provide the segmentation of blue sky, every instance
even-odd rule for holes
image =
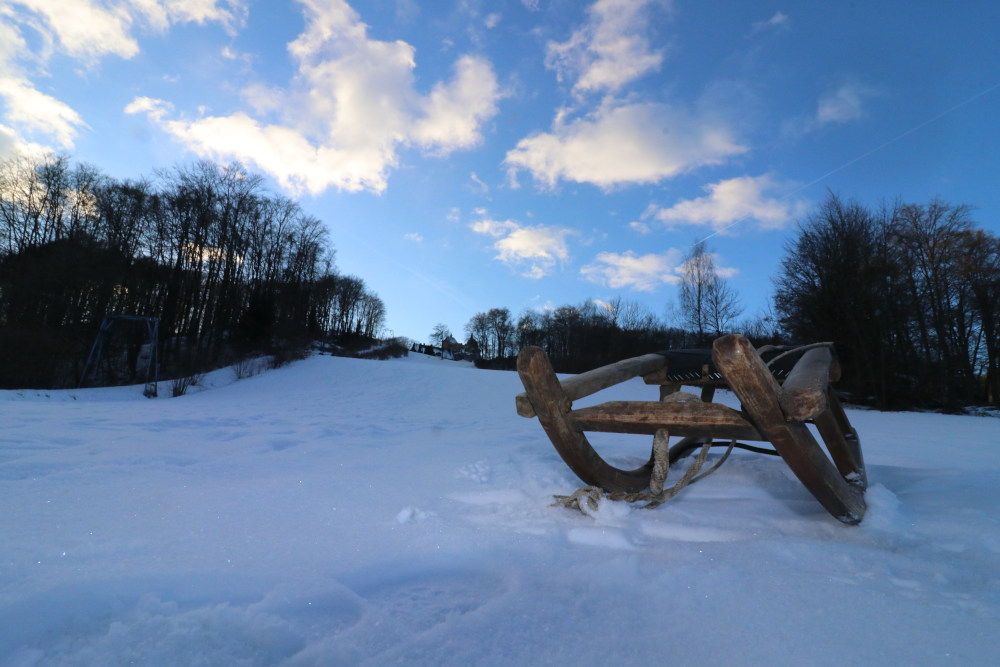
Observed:
[[[672,0],[460,0],[285,1],[213,0],[0,0],[0,158],[19,150],[59,150],[117,177],[134,177],[200,158],[243,162],[328,224],[340,272],[361,276],[386,303],[390,332],[424,341],[439,321],[458,334],[473,313],[503,305],[513,312],[622,297],[664,317],[676,299],[677,268],[693,243],[704,238],[752,317],[767,305],[786,244],[802,218],[831,191],[873,205],[886,201],[926,202],[933,197],[973,206],[977,225],[1000,233],[1000,2],[863,1],[727,2]]]

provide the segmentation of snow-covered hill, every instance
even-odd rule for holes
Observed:
[[[848,527],[829,517],[779,459],[737,451],[719,471],[654,511],[606,501],[595,518],[549,506],[552,494],[570,492],[580,484],[555,453],[536,421],[516,417],[517,377],[423,357],[383,362],[317,357],[238,382],[221,370],[203,391],[178,398],[144,399],[138,388],[51,392],[0,392],[0,665],[307,665],[370,664],[479,665],[609,664],[740,665],[993,665],[1000,659],[1000,419],[850,410],[863,442],[870,477],[869,512],[861,527]],[[648,437],[593,437],[598,448],[621,466],[648,456]],[[615,389],[612,396],[648,398],[653,390],[636,381]]]

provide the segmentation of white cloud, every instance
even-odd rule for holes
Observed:
[[[761,229],[776,229],[784,227],[797,217],[803,215],[809,204],[803,200],[776,197],[765,195],[779,187],[769,174],[756,177],[745,176],[721,181],[704,186],[707,196],[681,201],[668,208],[652,206],[642,215],[643,220],[652,219],[669,224],[683,224],[708,225],[718,231],[724,230],[745,219],[755,219]]]
[[[17,23],[34,28],[45,42],[52,45],[58,42],[61,52],[91,64],[108,54],[130,59],[139,52],[139,45],[132,33],[136,27],[146,27],[165,32],[172,24],[219,22],[231,30],[241,23],[246,14],[246,0],[130,0],[112,5],[94,0],[1,0],[0,13],[12,16]]]
[[[92,63],[106,55],[115,55],[125,58],[130,58],[139,52],[138,43],[131,34],[132,18],[127,7],[108,8],[92,0],[63,0],[56,2],[49,0],[18,0],[17,3],[6,1],[0,4],[1,13],[12,15],[17,23],[33,27],[50,48],[57,42],[61,51],[72,57]]]
[[[732,267],[726,267],[721,265],[721,256],[717,253],[711,252],[705,255],[710,260],[710,264],[715,274],[719,277],[725,279],[733,278],[739,274],[739,269]],[[681,263],[675,271],[679,277],[681,277],[699,272],[698,265],[693,259]]]
[[[58,100],[37,90],[29,81],[15,77],[0,77],[0,97],[4,102],[6,107],[5,120],[21,130],[30,134],[37,133],[50,137],[62,148],[67,149],[72,148],[78,131],[88,126],[75,110]]]
[[[479,234],[487,235],[498,238],[510,231],[519,228],[518,224],[510,220],[500,221],[489,219],[481,219],[470,224],[470,229]],[[476,213],[480,213],[479,208]]]
[[[3,160],[15,154],[19,142],[19,138],[16,132],[10,128],[0,124],[0,160]]]
[[[307,28],[287,47],[299,64],[297,75],[286,90],[251,87],[244,94],[259,113],[282,110],[286,113],[281,123],[266,123],[240,111],[227,116],[169,120],[151,116],[153,121],[201,156],[249,161],[273,175],[288,190],[318,193],[332,186],[342,190],[383,192],[387,186],[388,171],[398,165],[398,149],[411,144],[440,155],[481,142],[481,124],[496,114],[500,90],[490,63],[480,57],[464,56],[456,62],[452,80],[436,84],[427,96],[419,95],[414,85],[415,49],[403,41],[388,42],[370,39],[358,14],[344,1],[303,0]]]
[[[699,166],[719,164],[729,157],[747,151],[746,147],[739,144],[727,124],[706,113],[698,116],[679,108],[657,103],[616,104],[607,100],[593,115],[566,123],[561,114],[557,116],[552,132],[536,134],[521,140],[505,157],[510,179],[515,182],[517,170],[529,170],[535,179],[550,188],[560,179],[574,182],[589,183],[605,188],[626,184],[655,183]]]
[[[0,68],[9,69],[16,56],[26,54],[28,51],[26,43],[20,31],[13,24],[8,24],[3,20],[5,12],[10,12],[10,8],[5,6],[2,0],[0,0]]]
[[[136,29],[149,28],[162,31],[177,23],[219,21],[232,30],[246,15],[246,0],[128,0],[114,4],[93,0],[0,0],[0,73],[0,96],[5,110],[0,120],[10,124],[5,130],[17,146],[41,148],[53,143],[60,149],[72,149],[77,134],[88,125],[76,110],[51,95],[40,91],[32,81],[30,70],[37,69],[42,72],[53,53],[60,52],[90,67],[106,56],[132,57],[139,52],[139,44],[133,33]],[[36,45],[29,51],[25,37],[26,30],[36,38]],[[32,143],[26,136],[36,136],[40,143]]]
[[[833,123],[844,123],[861,119],[866,115],[863,107],[865,100],[877,94],[875,89],[855,81],[848,81],[840,85],[835,89],[827,92],[819,99],[814,120],[816,125],[820,126]]]
[[[136,97],[130,104],[125,107],[124,112],[130,114],[145,113],[154,119],[159,120],[167,113],[173,111],[173,105],[165,101],[147,97]]]
[[[422,235],[418,233],[408,233],[404,235],[404,239],[417,243],[421,243],[424,239]]]
[[[602,252],[595,257],[594,261],[581,269],[581,274],[589,281],[615,289],[629,288],[637,291],[652,292],[666,284],[675,284],[680,281],[676,272],[683,260],[682,252],[674,248],[663,253],[655,254],[638,255],[632,251],[622,253]]]
[[[500,96],[498,84],[489,62],[477,57],[464,56],[456,63],[454,79],[449,84],[438,83],[428,97],[421,100],[422,117],[415,124],[412,130],[413,139],[423,147],[436,148],[439,152],[447,153],[459,148],[474,146],[481,141],[480,127],[483,121],[497,114],[496,103]]]
[[[573,88],[576,93],[607,91],[614,91],[649,72],[659,69],[663,59],[662,53],[651,50],[649,40],[643,35],[648,25],[647,9],[651,0],[597,0],[588,10],[588,23],[573,33],[567,42],[549,42],[547,46],[546,66],[556,70],[561,81],[564,76],[577,76]]]
[[[469,226],[474,232],[492,237],[498,240],[492,245],[498,254],[494,257],[512,268],[520,271],[523,276],[536,279],[549,275],[558,263],[566,263],[569,259],[567,237],[576,234],[574,230],[553,226],[525,226],[510,220],[499,221],[487,218],[483,218],[474,222]]]

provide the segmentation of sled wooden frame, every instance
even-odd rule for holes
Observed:
[[[699,371],[679,380],[669,367],[668,356],[651,354],[628,359],[559,381],[542,349],[526,346],[518,356],[517,369],[526,391],[516,397],[517,413],[526,418],[536,417],[563,460],[584,483],[612,492],[638,493],[648,488],[654,460],[634,470],[621,470],[607,463],[588,442],[584,431],[677,436],[683,439],[670,448],[670,463],[716,438],[769,442],[802,483],[831,515],[847,524],[859,524],[866,510],[864,495],[867,484],[860,439],[848,419],[831,384],[840,378],[840,368],[829,345],[812,347],[803,352],[781,383],[777,380],[752,344],[740,335],[726,335],[714,341],[711,356],[715,372],[707,364]],[[574,410],[572,402],[640,375],[647,384],[660,384],[660,401],[612,401]],[[711,401],[716,388],[729,387],[742,404],[742,412]],[[701,387],[701,400],[674,400],[681,385]],[[813,424],[830,453],[828,457],[806,425]]]

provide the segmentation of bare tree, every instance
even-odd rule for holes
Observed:
[[[499,358],[504,358],[510,355],[513,351],[515,328],[509,309],[505,308],[493,308],[487,314],[489,325],[489,331],[494,340],[496,355]]]
[[[685,323],[696,335],[699,343],[704,343],[709,333],[719,336],[726,332],[742,311],[738,296],[735,292],[717,272],[712,254],[708,252],[704,241],[700,241],[693,246],[691,251],[681,266],[681,280],[679,290],[679,299],[682,316]]]
[[[1000,403],[1000,238],[982,230],[977,230],[967,235],[963,249],[962,271],[974,296],[974,304],[979,313],[983,343],[980,366],[985,372],[987,401],[995,405]]]
[[[429,338],[432,343],[438,347],[441,347],[445,340],[453,336],[449,328],[444,323],[438,323],[433,328]]]
[[[262,179],[238,164],[220,165],[204,161],[159,172],[156,179],[111,179],[88,165],[72,166],[66,156],[18,157],[0,161],[0,384],[30,382],[34,386],[65,386],[64,376],[78,379],[80,369],[71,370],[80,348],[92,342],[93,329],[109,311],[158,317],[163,365],[170,366],[185,355],[210,364],[234,348],[294,344],[326,335],[379,336],[385,325],[385,304],[357,278],[336,276],[326,224],[304,212],[295,201],[265,192]],[[11,363],[28,342],[34,347],[19,371]]]
[[[478,344],[480,355],[485,359],[492,359],[495,355],[490,334],[490,326],[487,313],[481,312],[472,316],[465,326],[465,333]]]

